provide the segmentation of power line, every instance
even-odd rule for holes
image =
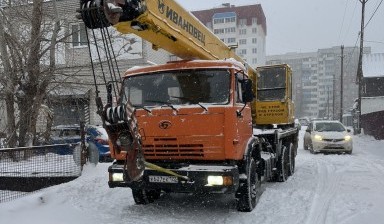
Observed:
[[[349,31],[354,17],[355,15],[356,9],[358,4],[357,0],[355,3],[355,7],[354,7],[352,16],[349,23],[348,27],[346,31],[346,35],[345,35],[343,43],[344,41],[345,43],[345,38],[347,38],[348,34]]]
[[[376,13],[381,4],[382,4],[383,0],[381,0],[377,7],[376,8],[374,12],[364,27],[365,29],[367,27],[373,17]]]
[[[342,31],[344,24],[346,12],[348,5],[348,1],[346,1],[344,12],[341,26],[338,38],[338,43],[340,40],[340,39]]]
[[[348,67],[350,62],[355,50],[357,47],[357,43],[360,37],[360,33],[359,33],[354,46],[351,54],[350,55],[352,56],[350,56],[346,65],[346,67]]]

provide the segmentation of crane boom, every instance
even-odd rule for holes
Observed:
[[[125,34],[129,33],[133,33],[152,43],[155,50],[161,48],[183,59],[198,59],[217,60],[229,58],[233,58],[245,64],[245,61],[235,54],[233,48],[229,47],[200,22],[196,17],[186,10],[173,0],[161,0],[157,1],[141,0],[137,0],[133,1],[129,0],[117,1],[105,0],[100,3],[108,21],[121,33]],[[100,20],[90,21],[86,15],[81,15],[89,28],[98,28],[103,25]],[[82,6],[82,9],[94,7],[97,7],[96,3],[92,4],[87,3]],[[85,13],[90,12],[90,10],[83,12]]]

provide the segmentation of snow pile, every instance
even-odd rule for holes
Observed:
[[[42,224],[61,223],[65,224],[124,223],[216,223],[300,223],[313,224],[322,223],[333,224],[346,223],[350,224],[371,223],[383,223],[384,217],[383,211],[384,203],[384,141],[378,141],[368,136],[354,136],[354,150],[352,155],[337,155],[311,154],[302,148],[303,144],[302,139],[305,130],[301,130],[295,174],[284,183],[266,183],[264,192],[256,208],[251,213],[241,213],[236,210],[236,204],[233,195],[199,195],[169,194],[163,195],[157,202],[147,205],[135,205],[130,189],[119,188],[109,189],[107,184],[108,178],[107,168],[109,164],[88,165],[84,167],[83,175],[74,181],[45,189],[37,193],[9,202],[0,204],[0,224],[11,224],[15,223]]]

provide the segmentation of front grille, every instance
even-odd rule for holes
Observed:
[[[341,145],[335,145],[333,146],[327,146],[323,148],[325,149],[343,149],[345,148]]]
[[[337,142],[344,141],[344,139],[323,139],[323,141],[332,142]]]
[[[156,157],[162,159],[168,159],[181,157],[196,158],[204,158],[204,144],[182,144],[177,142],[177,138],[154,138],[154,144],[143,144],[144,157]]]

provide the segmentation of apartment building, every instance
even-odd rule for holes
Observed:
[[[192,14],[194,15],[207,27],[224,42],[229,46],[233,47],[237,54],[243,58],[249,64],[253,67],[265,65],[266,59],[266,37],[267,33],[266,20],[263,10],[260,4],[240,6],[235,6],[227,3],[222,5],[222,7],[198,11],[193,11]]]
[[[334,47],[330,48],[320,49],[316,52],[304,53],[289,53],[282,55],[273,55],[267,57],[267,64],[286,63],[291,65],[294,75],[294,97],[296,108],[295,113],[296,117],[303,117],[339,119],[341,113],[347,112],[351,107],[358,94],[358,87],[356,83],[356,79],[359,51],[358,47],[344,47],[343,59],[343,79],[341,79],[341,47]],[[369,47],[365,47],[363,54],[370,54],[371,50]],[[342,100],[343,110],[340,109]],[[341,80],[343,80],[343,87],[341,87]]]

